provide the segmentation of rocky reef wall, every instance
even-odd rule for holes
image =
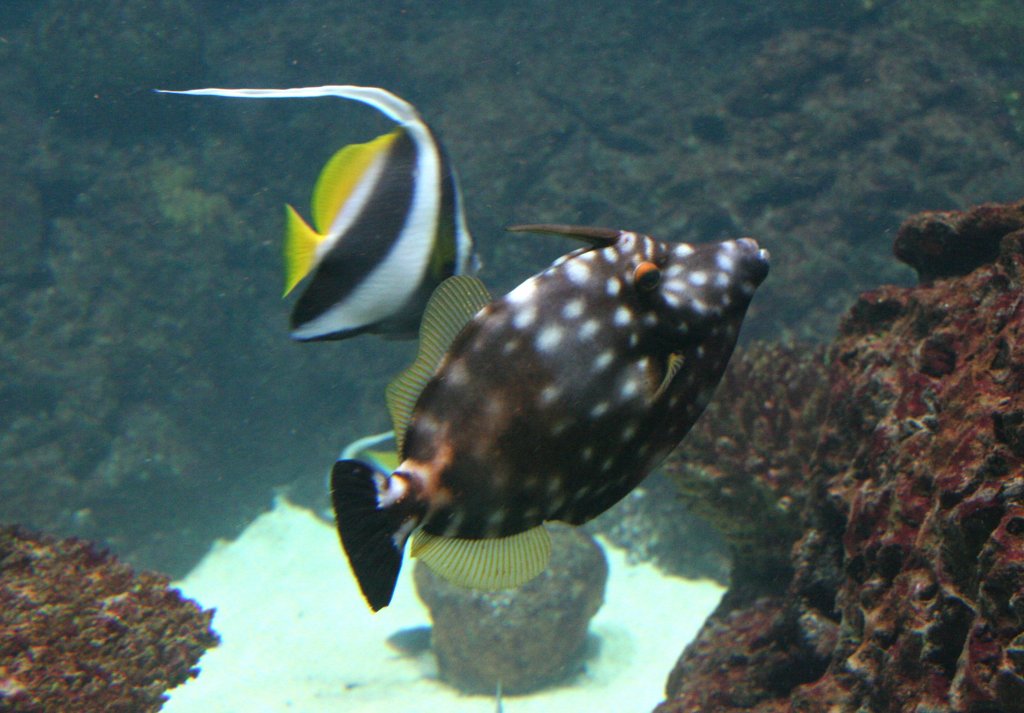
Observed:
[[[799,442],[813,425],[814,447],[804,449],[806,480],[791,480],[779,489],[764,470],[748,469],[755,490],[771,493],[799,513],[786,565],[754,577],[738,572],[731,590],[672,672],[659,713],[710,711],[948,711],[1013,713],[1024,709],[1024,203],[980,206],[967,212],[923,213],[905,221],[896,239],[896,255],[916,269],[922,281],[915,287],[883,287],[863,294],[843,319],[827,355],[827,375],[812,389],[828,402],[821,423],[795,422],[791,442]],[[767,535],[779,518],[772,508],[753,502],[738,525],[724,533],[749,556],[779,557],[779,542],[749,536],[762,526]],[[768,363],[765,372],[780,374],[779,365]]]

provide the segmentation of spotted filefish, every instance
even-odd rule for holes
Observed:
[[[708,403],[732,352],[749,303],[769,269],[768,254],[749,238],[705,244],[665,243],[635,232],[556,225],[518,227],[579,237],[588,242],[493,302],[473,277],[454,277],[442,284],[425,312],[418,360],[388,388],[401,464],[388,476],[357,460],[338,460],[332,471],[332,499],[340,538],[367,602],[375,612],[390,603],[406,540],[414,533],[410,554],[457,584],[487,589],[517,586],[546,568],[551,546],[543,522],[555,520],[578,525],[602,513],[630,492],[682,439]]]
[[[374,107],[399,124],[394,130],[366,143],[347,145],[334,154],[318,176],[311,199],[312,227],[290,205],[286,206],[285,271],[285,296],[312,273],[291,314],[291,338],[302,341],[342,339],[365,333],[378,333],[396,337],[414,337],[425,306],[434,289],[448,276],[475,273],[479,264],[466,222],[457,176],[440,142],[412,105],[382,88],[348,85],[282,89],[197,89],[165,93],[256,99],[310,97],[338,97],[358,101]]]

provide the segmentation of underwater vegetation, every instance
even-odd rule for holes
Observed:
[[[668,698],[657,713],[708,711],[944,710],[1016,712],[1024,707],[1024,409],[1024,202],[1007,205],[984,205],[965,212],[922,213],[905,221],[896,239],[896,253],[923,276],[916,287],[882,287],[863,294],[842,321],[826,358],[827,378],[816,397],[829,400],[815,450],[807,455],[806,483],[793,480],[779,492],[780,499],[792,491],[807,503],[799,512],[799,534],[789,560],[791,576],[779,582],[777,570],[759,584],[748,577],[740,583],[742,596],[730,592],[680,659],[668,682]],[[764,543],[769,558],[779,555],[773,542]]]
[[[205,650],[219,643],[210,626],[213,610],[204,610],[168,586],[168,577],[148,572],[137,573],[111,555],[82,540],[37,535],[17,527],[1,527],[0,532],[0,709],[8,713],[48,713],[96,711],[150,712],[161,709],[165,691],[199,674],[195,665]]]

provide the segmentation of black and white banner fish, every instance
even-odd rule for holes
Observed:
[[[602,513],[630,492],[682,439],[708,403],[732,353],[748,304],[769,270],[768,254],[749,238],[706,244],[665,243],[633,232],[571,226],[522,226],[518,227],[573,236],[589,242],[493,302],[475,277],[452,277],[440,286],[425,311],[418,360],[388,387],[401,464],[389,476],[358,460],[338,460],[332,471],[332,499],[340,538],[365,598],[375,612],[390,603],[407,539],[412,535],[411,554],[456,584],[485,589],[515,588],[547,567],[551,542],[542,523],[553,520],[579,525]]]
[[[448,276],[475,273],[478,262],[466,223],[457,175],[436,137],[411,104],[381,88],[346,85],[317,87],[282,89],[197,89],[165,93],[256,99],[279,98],[341,97],[371,105],[399,124],[394,130],[371,141],[342,147],[325,165],[315,185],[311,203],[312,228],[291,205],[286,207],[285,272],[285,296],[312,272],[311,278],[291,314],[291,337],[302,341],[342,339],[369,332],[399,337],[414,337],[425,306],[434,289]]]

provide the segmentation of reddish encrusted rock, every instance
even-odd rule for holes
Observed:
[[[113,711],[139,713],[159,710],[166,699],[164,691],[197,675],[195,665],[204,651],[219,642],[210,627],[213,610],[204,610],[169,587],[167,577],[149,572],[137,573],[111,555],[82,540],[35,535],[16,527],[1,527],[0,532],[0,710],[14,712]]]
[[[765,596],[762,584],[767,580],[786,582],[791,573],[789,549],[800,534],[800,514],[807,496],[808,466],[824,419],[827,395],[821,387],[826,379],[823,347],[806,344],[781,345],[756,342],[736,351],[710,405],[663,468],[689,509],[715,525],[728,544],[734,564],[730,597],[745,597],[746,581],[753,580],[752,597]],[[734,516],[740,510],[746,514],[741,519]]]
[[[679,661],[667,684],[668,699],[657,713],[756,711],[1024,712],[1024,234],[1012,217],[1022,206],[982,206],[969,212],[914,216],[902,227],[899,254],[912,261],[926,283],[912,288],[886,287],[864,294],[846,316],[828,355],[828,412],[807,471],[810,481],[798,489],[807,498],[791,557],[792,576],[787,582],[746,580],[746,597],[727,597]],[[935,251],[907,236],[932,232],[936,220],[955,227],[955,236]],[[980,262],[978,246],[992,241],[1000,247],[989,262]],[[966,275],[942,278],[956,263]],[[957,263],[956,246],[963,247],[963,263]]]
[[[1024,201],[1009,205],[985,204],[966,211],[926,212],[915,215],[903,223],[894,242],[894,254],[901,260],[915,269],[921,282],[927,282],[940,277],[964,276],[984,264],[993,262],[998,254],[1000,243],[1004,236],[1024,228]]]

